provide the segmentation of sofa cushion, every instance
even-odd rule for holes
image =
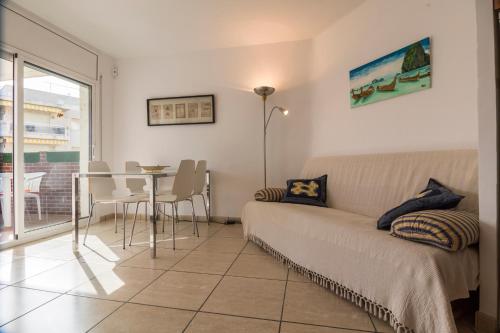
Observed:
[[[432,209],[447,209],[455,207],[465,196],[457,195],[434,179],[429,179],[427,187],[414,197],[406,201],[400,205],[388,211],[380,217],[377,223],[377,229],[389,230],[393,221],[402,215],[418,211]]]
[[[478,167],[477,150],[416,152],[347,156],[325,156],[308,159],[301,173],[297,178],[313,178],[326,174],[328,175],[327,194],[327,207],[339,209],[377,218],[392,208],[409,199],[426,187],[430,177],[437,179],[455,193],[466,196],[456,209],[478,213]]]
[[[320,177],[312,179],[291,179],[287,181],[287,187],[286,192],[282,200],[282,202],[317,206],[326,207],[326,200],[327,194],[326,190],[327,182],[327,174]]]
[[[399,217],[392,223],[391,230],[391,235],[409,240],[428,244],[450,251],[456,251],[461,250],[472,244],[478,243],[479,238],[479,220],[478,215],[464,211],[448,210],[426,210],[403,215]]]
[[[254,196],[256,201],[273,202],[280,202],[283,198],[286,192],[286,189],[282,188],[263,188],[265,189],[258,190],[255,194]]]

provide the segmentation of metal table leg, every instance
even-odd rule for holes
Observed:
[[[78,203],[79,189],[79,177],[73,174],[72,177],[72,214],[73,236],[73,248],[76,252],[78,250],[79,242],[79,207]]]
[[[150,212],[150,226],[149,230],[150,234],[150,252],[151,258],[156,258],[156,238],[157,234],[156,225],[156,189],[157,177],[151,175],[152,182],[152,187],[150,193],[150,197],[149,202],[151,207]]]
[[[211,174],[210,170],[207,170],[206,174],[207,178],[206,179],[207,181],[206,186],[206,190],[207,202],[205,207],[207,210],[208,211],[207,216],[207,223],[209,224],[211,217]],[[208,209],[207,207],[208,205]]]

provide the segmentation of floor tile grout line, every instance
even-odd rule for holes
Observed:
[[[194,314],[193,316],[186,325],[182,331],[182,333],[183,333],[188,329],[190,325],[201,309],[208,299],[212,294],[214,290],[215,290],[222,280],[224,276],[223,274],[222,276],[218,282],[205,299],[201,305],[198,309]],[[219,230],[215,232],[212,236],[207,239],[207,241],[212,238],[224,228],[220,228]],[[233,260],[233,264],[235,259],[237,259],[239,255]],[[244,248],[243,246],[242,250]],[[196,247],[197,248],[200,246]]]
[[[373,328],[374,328],[374,331],[368,331],[361,329],[354,329],[339,327],[320,325],[310,324],[297,322],[298,324],[311,325],[326,327],[330,327],[358,331],[369,332],[377,332],[377,330],[370,316],[367,312],[363,311],[364,312],[368,315]],[[281,316],[279,329],[279,333],[281,332],[281,326],[282,322],[289,322],[294,323],[290,321],[284,321],[282,320],[284,304],[286,293],[286,288],[288,284],[289,280],[289,277],[290,267],[288,267],[287,278],[285,285],[285,293],[283,299],[282,311]],[[291,281],[289,282],[300,283],[308,283],[310,282]]]
[[[226,270],[218,282],[208,295],[203,302],[199,307],[195,314],[187,324],[185,328],[183,329],[182,333],[183,333],[187,330],[194,319],[201,310],[213,293],[215,291],[222,281],[231,268],[240,256],[242,252],[248,243],[248,239],[242,247],[238,254]],[[224,228],[220,228],[211,238],[213,237],[223,229]]]
[[[120,309],[128,303],[126,302],[121,302],[121,303],[118,307],[89,328],[84,332],[89,332],[99,325],[101,323],[111,316],[111,315],[115,313]],[[129,300],[130,300],[134,297],[139,293],[141,292],[146,288],[152,283],[158,279],[166,273],[167,271],[162,272],[164,273],[159,274],[159,276],[151,281],[151,282],[137,293],[130,297]],[[84,297],[86,296],[76,295],[76,297]]]
[[[8,286],[19,287],[21,287],[16,285],[27,280],[28,279],[32,278],[64,265],[70,263],[74,261],[80,261],[80,259],[82,259],[84,254],[83,254],[69,260],[57,259],[47,258],[32,256],[25,256],[21,259],[30,258],[37,258],[50,260],[55,261],[62,261],[61,263],[57,265],[46,270],[44,270],[31,276],[27,277],[24,278],[16,282],[7,284]],[[39,242],[43,241],[43,239],[38,241],[34,241],[33,243],[36,244]],[[133,256],[140,254],[139,253],[145,252],[143,251],[142,251],[138,253]],[[89,248],[89,247],[83,244],[81,245]],[[108,246],[111,244],[106,244],[104,245]],[[71,235],[71,231],[69,234]],[[116,242],[115,240],[113,243]],[[127,260],[130,259],[129,257]],[[58,247],[53,247],[56,248]]]
[[[282,333],[281,332],[283,317],[285,302],[287,288],[288,282],[288,278],[290,270],[290,268],[287,268],[287,273],[285,285],[283,296],[282,306],[281,311],[280,319],[278,333]]]
[[[49,290],[41,289],[33,287],[23,286],[19,286],[13,285],[8,287],[16,288],[32,290],[42,292],[51,293],[60,295],[64,295],[65,293],[65,292]]]
[[[373,320],[371,315],[367,312],[369,318],[371,323],[374,330],[374,332],[378,332],[378,330]]]
[[[74,261],[79,261],[79,259],[83,257],[81,255],[76,258],[62,262],[61,264],[29,277],[21,280],[12,284],[6,285],[9,287],[30,289],[39,291],[44,292],[48,292],[57,294],[59,295],[50,300],[34,308],[11,320],[0,326],[2,327],[8,324],[13,321],[17,320],[31,312],[65,295],[76,297],[86,297],[81,295],[75,295],[69,294],[70,291],[83,284],[91,280],[96,278],[98,274],[95,275],[87,281],[84,282],[70,289],[63,293],[45,290],[13,285],[24,281],[28,279],[49,271],[58,267]],[[146,249],[135,254],[131,257],[126,259],[128,260],[146,251],[147,251],[147,247]],[[106,317],[106,318],[110,315],[115,312],[120,308],[127,303],[122,303],[121,305]],[[165,271],[157,277],[159,278],[167,272]],[[89,329],[89,330],[96,326],[100,322],[95,325]],[[186,254],[187,256],[191,251]],[[115,266],[118,267],[119,263]],[[107,301],[113,301],[112,299]],[[119,302],[118,300],[114,302]],[[184,227],[187,228],[188,226]]]
[[[113,302],[120,303],[135,305],[139,305],[151,307],[176,310],[190,312],[194,314],[200,313],[207,314],[212,314],[216,315],[233,317],[265,321],[269,321],[278,323],[281,321],[278,319],[274,319],[233,314],[217,312],[203,310],[199,310],[167,306],[137,302],[129,301],[120,301],[105,299],[89,296],[77,296],[80,297],[92,299],[109,301]],[[319,324],[310,323],[306,322],[299,322],[295,321],[283,320],[284,323],[300,324],[301,325],[311,326],[349,330],[356,332],[368,332],[373,333],[373,331],[369,330],[350,328],[338,326],[331,326]]]
[[[50,301],[45,302],[34,308],[28,311],[9,321],[4,324],[0,325],[0,328],[5,326],[12,322],[21,318],[34,311],[59,298],[60,298],[66,294],[60,294],[58,295],[52,299],[48,300]]]
[[[311,326],[327,328],[331,328],[338,329],[347,330],[355,332],[363,332],[374,333],[374,331],[362,329],[349,328],[336,326],[331,326],[319,324],[308,323],[292,321],[285,320],[282,322],[286,323],[297,324],[308,326]]]
[[[61,266],[71,262],[75,260],[78,260],[78,258],[76,258],[71,260],[65,261],[57,265],[46,270],[44,270],[31,276],[27,277],[25,277],[22,279],[13,283],[6,284],[9,286],[15,286],[15,285],[25,281],[26,280],[30,278],[35,277],[39,275],[47,272],[53,269],[55,269]]]
[[[88,329],[86,332],[90,332],[92,330],[105,320],[115,313],[126,304],[129,304],[129,301],[142,292],[163,276],[169,271],[169,269],[173,267],[184,258],[192,252],[198,247],[210,239],[210,237],[207,238],[207,239],[188,252],[188,253],[176,262],[168,269],[161,273],[158,277],[154,279],[148,284],[128,299],[128,301],[124,302],[118,307],[113,311],[106,316],[101,320]],[[173,220],[172,223],[176,223]],[[172,251],[176,251],[173,248]],[[143,251],[139,253],[142,253],[146,251]],[[188,227],[190,226],[186,226],[186,228]],[[194,317],[196,314],[192,316]],[[180,229],[183,230],[185,229]]]
[[[240,278],[244,278],[261,280],[274,281],[280,281],[284,282],[288,280],[286,279],[271,278],[261,277],[251,276],[237,275],[227,274],[223,276]]]
[[[66,294],[76,297],[88,298],[95,299],[111,301],[119,303],[123,303],[118,308],[113,311],[110,315],[126,304],[136,304],[148,306],[153,306],[163,308],[170,308],[179,310],[195,312],[192,319],[193,320],[197,313],[208,313],[227,316],[246,318],[260,320],[265,320],[269,321],[280,322],[280,327],[282,322],[287,322],[300,324],[305,325],[309,325],[321,327],[336,328],[342,328],[347,330],[360,331],[365,331],[363,330],[356,330],[347,328],[330,326],[307,323],[296,322],[270,319],[253,317],[247,316],[236,315],[206,311],[198,310],[199,311],[170,307],[160,306],[149,304],[138,303],[129,301],[136,295],[141,292],[162,276],[169,271],[175,271],[170,268],[166,270],[150,283],[138,292],[127,301],[120,301],[105,299],[94,297],[82,295],[77,295],[67,294],[75,288],[70,290],[65,293],[60,293],[51,291],[43,290],[33,288],[18,286],[12,286],[18,288],[32,289],[41,291],[54,293],[60,295],[53,299],[39,306],[38,308],[53,300],[54,300]],[[217,233],[223,228],[216,231],[213,235],[209,236],[205,241],[199,244],[188,252],[186,255],[170,267],[173,267],[182,260],[204,243],[213,237]],[[244,249],[248,243],[248,241],[242,249],[230,266],[226,271],[223,276],[233,276],[231,275],[226,275],[233,265],[243,252]],[[146,249],[135,254],[131,257],[126,259],[124,262],[146,251],[147,247]],[[28,312],[12,320],[16,320],[30,312],[35,310],[35,308]],[[196,272],[191,272],[197,274],[218,275],[216,274],[202,273]],[[241,277],[243,278],[256,279],[260,279],[253,277]],[[289,281],[289,269],[287,275],[287,281]],[[216,287],[211,291],[213,292],[221,281],[220,280]],[[212,293],[207,297],[204,303],[206,302]],[[99,323],[90,328],[92,329],[99,324]],[[147,269],[156,270],[150,268],[142,268]],[[131,267],[129,266],[121,266],[124,267]],[[141,268],[139,267],[132,267],[135,268]],[[117,267],[120,265],[118,263]],[[185,329],[187,329],[188,324]]]
[[[111,312],[110,313],[88,329],[87,328],[86,332],[92,331],[91,330],[114,313],[116,312],[126,304],[128,304],[126,302],[114,301],[121,303],[116,309]],[[68,293],[71,292],[71,291],[88,282],[97,278],[99,274],[96,274],[96,275],[87,281],[84,282],[67,291],[66,294],[75,297],[79,297],[90,298],[92,297],[86,297],[83,295],[73,295]],[[150,284],[148,284],[145,288],[162,276],[167,272],[165,271],[160,274],[159,274],[157,278],[153,279]],[[126,261],[138,255],[147,251],[147,247],[145,250],[139,252],[126,260],[124,261]],[[129,298],[129,300],[137,295],[136,294]],[[114,268],[118,267],[119,263],[114,267]],[[139,291],[140,292],[145,289],[144,288]],[[105,273],[104,271],[103,274]]]
[[[201,272],[185,270],[171,269],[168,270],[171,271],[182,273],[200,274],[203,275],[223,276],[239,278],[254,279],[258,280],[277,281],[286,281],[286,277],[285,279],[269,278],[252,276],[236,275],[228,274],[222,275],[224,274],[215,273]],[[131,266],[122,266],[125,267],[133,267]],[[304,282],[297,282],[300,283],[306,283]]]
[[[18,284],[42,274],[50,271],[66,264],[68,264],[74,262],[79,262],[82,264],[90,264],[89,262],[85,261],[83,257],[81,255],[80,257],[70,260],[69,260],[64,263],[60,265],[58,265],[52,268],[36,274],[14,283],[14,284],[8,286],[17,287],[23,287],[29,289],[33,289],[41,291],[54,292],[59,293],[61,292],[45,290],[31,287],[18,285]],[[80,283],[75,286],[69,290],[63,293],[63,294],[67,293],[77,287],[87,282],[87,281]],[[141,253],[146,251],[147,249],[144,250],[139,252],[135,254],[131,257],[126,259],[125,261],[130,259]],[[91,280],[95,278],[99,275],[106,273],[104,272],[100,273],[97,273],[88,280]],[[119,261],[118,261],[115,266],[116,268],[120,265]],[[108,261],[110,264],[114,262]],[[84,261],[80,261],[80,259],[83,259]]]

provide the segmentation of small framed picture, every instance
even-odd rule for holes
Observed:
[[[176,125],[195,124],[206,124],[215,123],[215,110],[214,95],[198,95],[196,96],[166,97],[167,98],[153,98],[147,100],[147,118],[148,126]]]

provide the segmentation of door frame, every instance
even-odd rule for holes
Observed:
[[[71,219],[66,223],[58,224],[26,232],[24,226],[24,192],[20,190],[15,190],[20,188],[24,189],[24,115],[23,111],[24,99],[24,65],[27,63],[55,73],[56,74],[86,85],[90,88],[89,115],[89,160],[93,160],[96,155],[100,156],[100,146],[96,143],[100,141],[100,137],[97,136],[101,128],[101,123],[97,120],[101,119],[98,96],[99,83],[97,79],[93,80],[85,76],[14,47],[0,43],[0,50],[14,55],[14,79],[13,84],[14,88],[13,109],[13,145],[14,199],[14,240],[0,244],[0,249],[8,248],[28,242],[72,230]],[[84,219],[85,215],[79,218]]]

